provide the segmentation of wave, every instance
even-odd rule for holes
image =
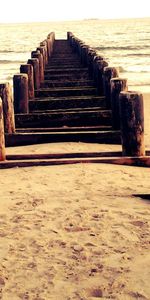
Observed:
[[[0,64],[17,64],[25,62],[22,60],[7,60],[3,59],[5,60],[0,60]]]
[[[130,86],[136,86],[134,85],[139,86],[150,86],[150,84],[146,82],[142,83],[137,82],[139,83],[136,82],[134,83],[130,83]]]
[[[138,47],[132,46],[128,46],[128,45],[126,46],[103,46],[93,47],[94,49],[99,51],[106,50],[128,50],[126,51],[131,50],[135,50],[133,51],[142,50],[150,47],[147,45],[142,46],[144,47],[140,46],[136,46]]]
[[[20,54],[25,53],[29,53],[27,51],[19,50],[10,50],[4,49],[0,49],[0,53],[5,53],[3,54],[12,53],[22,53]]]
[[[99,51],[100,50],[136,50],[140,48],[129,46],[97,46],[99,47],[95,47],[93,48]]]
[[[129,57],[127,56],[141,57],[150,57],[150,53],[130,53],[123,56]]]
[[[133,70],[129,69],[131,70],[127,69],[126,69],[121,66],[118,67],[120,73],[140,73],[138,74],[143,73],[150,73],[150,70],[143,70],[131,69]]]

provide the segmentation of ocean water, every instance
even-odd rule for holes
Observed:
[[[96,49],[99,54],[105,57],[110,66],[119,67],[120,77],[127,78],[129,89],[135,89],[144,92],[150,92],[150,18],[144,19],[134,19],[100,20],[95,19],[79,21],[53,22],[43,23],[0,24],[0,82],[9,82],[12,84],[13,75],[19,72],[20,64],[25,63],[31,56],[31,51],[36,49],[40,42],[45,39],[50,32],[54,30],[57,39],[62,38],[66,38],[67,31],[71,31],[79,38],[95,49]]]

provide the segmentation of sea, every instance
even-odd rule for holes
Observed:
[[[89,19],[74,21],[44,22],[38,23],[0,24],[0,83],[10,82],[12,86],[12,79],[15,74],[19,73],[20,64],[26,63],[31,56],[31,51],[35,50],[39,45],[47,36],[51,31],[55,32],[56,39],[67,39],[67,31],[70,31],[87,44],[93,48],[96,49],[98,54],[103,56],[110,66],[117,67],[119,70],[119,77],[123,78],[127,78],[129,89],[144,92],[150,92],[150,18],[142,18],[138,19],[115,19],[111,20]]]

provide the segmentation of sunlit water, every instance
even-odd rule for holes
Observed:
[[[120,73],[120,77],[128,78],[128,84],[131,90],[135,86],[141,91],[150,92],[150,33],[149,29],[150,25],[150,18],[146,19],[113,20],[88,20],[68,22],[58,22],[23,24],[0,24],[0,83],[8,81],[12,83],[12,79],[13,75],[19,72],[20,64],[25,63],[31,56],[31,51],[35,49],[41,41],[45,39],[50,32],[54,31],[57,39],[62,38],[66,38],[67,31],[71,31],[78,37],[97,50],[99,54],[103,55],[111,67],[112,66],[119,67]]]

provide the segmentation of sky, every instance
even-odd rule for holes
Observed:
[[[150,11],[149,6],[150,0],[91,0],[40,0],[42,1],[34,0],[1,0],[1,6],[0,23],[7,23],[34,22],[55,21],[72,20],[76,20],[92,18],[106,19],[127,18],[150,17]]]

